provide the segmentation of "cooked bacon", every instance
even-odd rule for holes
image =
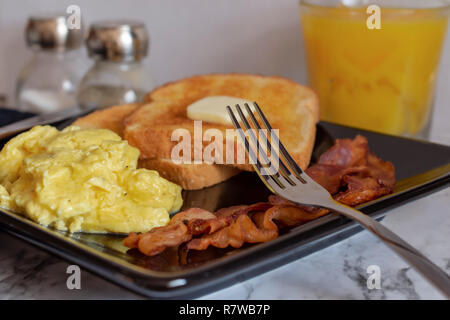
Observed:
[[[217,214],[222,216],[217,219],[228,219],[229,222],[227,226],[213,233],[208,233],[202,237],[191,240],[187,245],[187,249],[204,250],[210,245],[220,248],[224,248],[230,246],[237,248],[241,247],[246,242],[250,243],[265,242],[277,237],[278,235],[278,229],[275,224],[265,223],[261,226],[257,226],[251,218],[254,214],[254,212],[268,212],[272,206],[267,203],[259,203],[249,206],[243,206],[237,210],[232,210],[230,214],[224,210],[219,210]]]
[[[167,226],[155,228],[144,234],[131,233],[122,243],[126,246],[132,248],[138,248],[140,252],[150,256],[157,255],[169,247],[175,247],[185,243],[183,250],[186,254],[190,250],[204,250],[211,246],[219,248],[233,247],[238,249],[245,243],[257,243],[266,242],[278,237],[280,228],[297,226],[329,213],[330,210],[298,205],[279,196],[271,195],[266,203],[258,203],[250,206],[244,205],[220,209],[215,214],[199,208],[194,208],[181,212],[174,216]],[[395,174],[393,165],[389,162],[384,162],[369,151],[368,144],[366,138],[359,135],[354,139],[341,139],[320,157],[318,163],[307,169],[306,173],[330,192],[336,200],[348,205],[355,206],[374,199],[392,192],[395,184]]]
[[[384,162],[369,151],[367,139],[359,134],[354,140],[346,139],[337,140],[336,144],[322,155],[319,159],[318,163],[307,169],[306,172],[310,177],[325,188],[333,195],[336,200],[347,205],[355,206],[392,192],[395,184],[395,173],[394,166],[389,162]]]
[[[207,248],[211,245],[220,248],[231,246],[235,248],[239,248],[246,242],[250,243],[265,242],[275,238],[278,236],[278,230],[260,229],[256,226],[249,216],[245,215],[240,215],[232,224],[212,234],[209,234],[199,238],[192,239],[187,245],[187,249],[192,250],[203,250]]]
[[[219,209],[213,216],[215,217],[212,219],[194,219],[187,224],[190,231],[194,235],[207,234],[211,234],[228,226],[234,222],[240,215],[244,215],[254,211],[264,211],[270,208],[272,205],[265,203],[259,203],[249,206],[245,205],[235,206]]]
[[[138,248],[144,255],[152,256],[160,253],[168,247],[172,247],[177,246],[192,239],[193,234],[191,233],[186,225],[192,220],[210,220],[216,217],[214,214],[206,210],[198,208],[192,208],[179,213],[173,217],[167,226],[153,228],[149,232],[142,234],[130,233],[128,237],[123,240],[123,245],[130,248]]]
[[[206,220],[214,218],[216,218],[216,216],[212,213],[206,210],[199,208],[190,208],[177,214],[170,220],[169,224],[182,223],[186,223],[193,220],[198,219]]]
[[[366,163],[366,158],[369,151],[367,139],[361,135],[357,135],[354,139],[338,139],[333,147],[332,147],[320,156],[318,163],[325,165],[332,165],[346,168],[351,167],[363,165]]]

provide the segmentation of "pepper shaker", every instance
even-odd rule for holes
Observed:
[[[115,105],[132,103],[142,100],[147,92],[154,88],[154,82],[152,76],[142,61],[147,56],[149,43],[149,38],[144,23],[132,21],[106,21],[92,24],[89,30],[86,42],[89,56],[95,61],[93,66],[82,79],[78,92],[78,101],[81,106],[103,108]]]

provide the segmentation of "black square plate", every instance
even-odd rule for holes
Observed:
[[[287,231],[274,240],[267,243],[245,246],[240,249],[218,249],[212,248],[206,251],[190,253],[188,265],[179,265],[176,250],[167,249],[164,253],[154,257],[147,257],[134,250],[128,250],[120,244],[124,236],[77,233],[73,234],[65,233],[41,226],[24,217],[9,211],[0,209],[0,227],[5,231],[86,269],[108,280],[145,296],[155,298],[193,298],[250,278],[333,244],[362,230],[360,226],[344,218],[331,214]],[[450,179],[450,147],[426,142],[375,133],[323,122],[318,125],[313,161],[323,152],[331,146],[336,138],[353,138],[357,133],[367,137],[371,151],[383,159],[395,163],[397,182],[394,193],[359,207],[365,213],[377,219],[381,219],[389,209],[448,186]],[[266,200],[269,192],[254,173],[242,173],[225,182],[203,190],[183,192],[184,208],[196,206],[211,210],[232,205],[249,204]]]

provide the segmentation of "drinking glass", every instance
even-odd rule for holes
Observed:
[[[390,134],[427,138],[429,133],[431,116],[434,99],[438,67],[446,31],[450,6],[448,1],[426,0],[421,1],[417,0],[362,1],[354,0],[300,0],[300,13],[306,53],[309,84],[317,92],[321,105],[321,119],[332,122]]]

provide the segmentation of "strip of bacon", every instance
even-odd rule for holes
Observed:
[[[391,162],[385,162],[377,157],[369,151],[367,139],[359,135],[354,140],[346,139],[337,140],[336,144],[324,153],[319,159],[318,163],[305,170],[307,174],[331,193],[337,201],[350,206],[355,206],[392,192],[395,184],[395,169]]]
[[[280,228],[296,226],[318,218],[328,213],[328,210],[309,207],[295,204],[279,196],[271,195],[266,203],[259,203],[249,206],[244,205],[220,209],[215,214],[199,208],[194,208],[181,212],[174,216],[167,226],[155,228],[144,234],[131,233],[122,243],[126,246],[132,248],[138,248],[140,252],[152,256],[160,253],[169,247],[175,247],[187,243],[183,249],[186,255],[189,250],[204,250],[210,246],[221,248],[230,247],[239,248],[245,243],[255,243],[266,242],[278,237]],[[337,140],[335,145],[323,154],[317,163],[306,170],[307,174],[329,191],[337,201],[353,206],[375,199],[381,196],[392,192],[395,184],[395,174],[393,165],[389,162],[384,162],[369,151],[367,139],[359,135],[354,139],[345,139]]]
[[[172,218],[168,225],[161,227],[152,228],[149,232],[142,234],[130,233],[128,237],[123,240],[123,245],[130,248],[136,248],[145,255],[152,256],[160,253],[168,247],[174,247],[179,245],[192,239],[192,234],[189,230],[186,224],[193,220],[200,220],[204,221],[211,220],[215,218],[214,214],[206,210],[198,208],[192,208],[179,213]]]
[[[271,208],[270,204],[264,203],[258,203],[241,209],[231,215],[225,216],[227,218],[232,218],[227,226],[217,231],[192,240],[187,245],[187,249],[204,250],[210,245],[220,248],[224,248],[230,246],[237,248],[241,247],[246,242],[250,243],[265,242],[277,237],[278,235],[278,229],[275,224],[264,224],[258,227],[251,218],[251,215],[255,212],[264,212],[263,209],[269,211]],[[219,220],[225,217],[218,217]],[[222,213],[223,211],[217,213]]]

